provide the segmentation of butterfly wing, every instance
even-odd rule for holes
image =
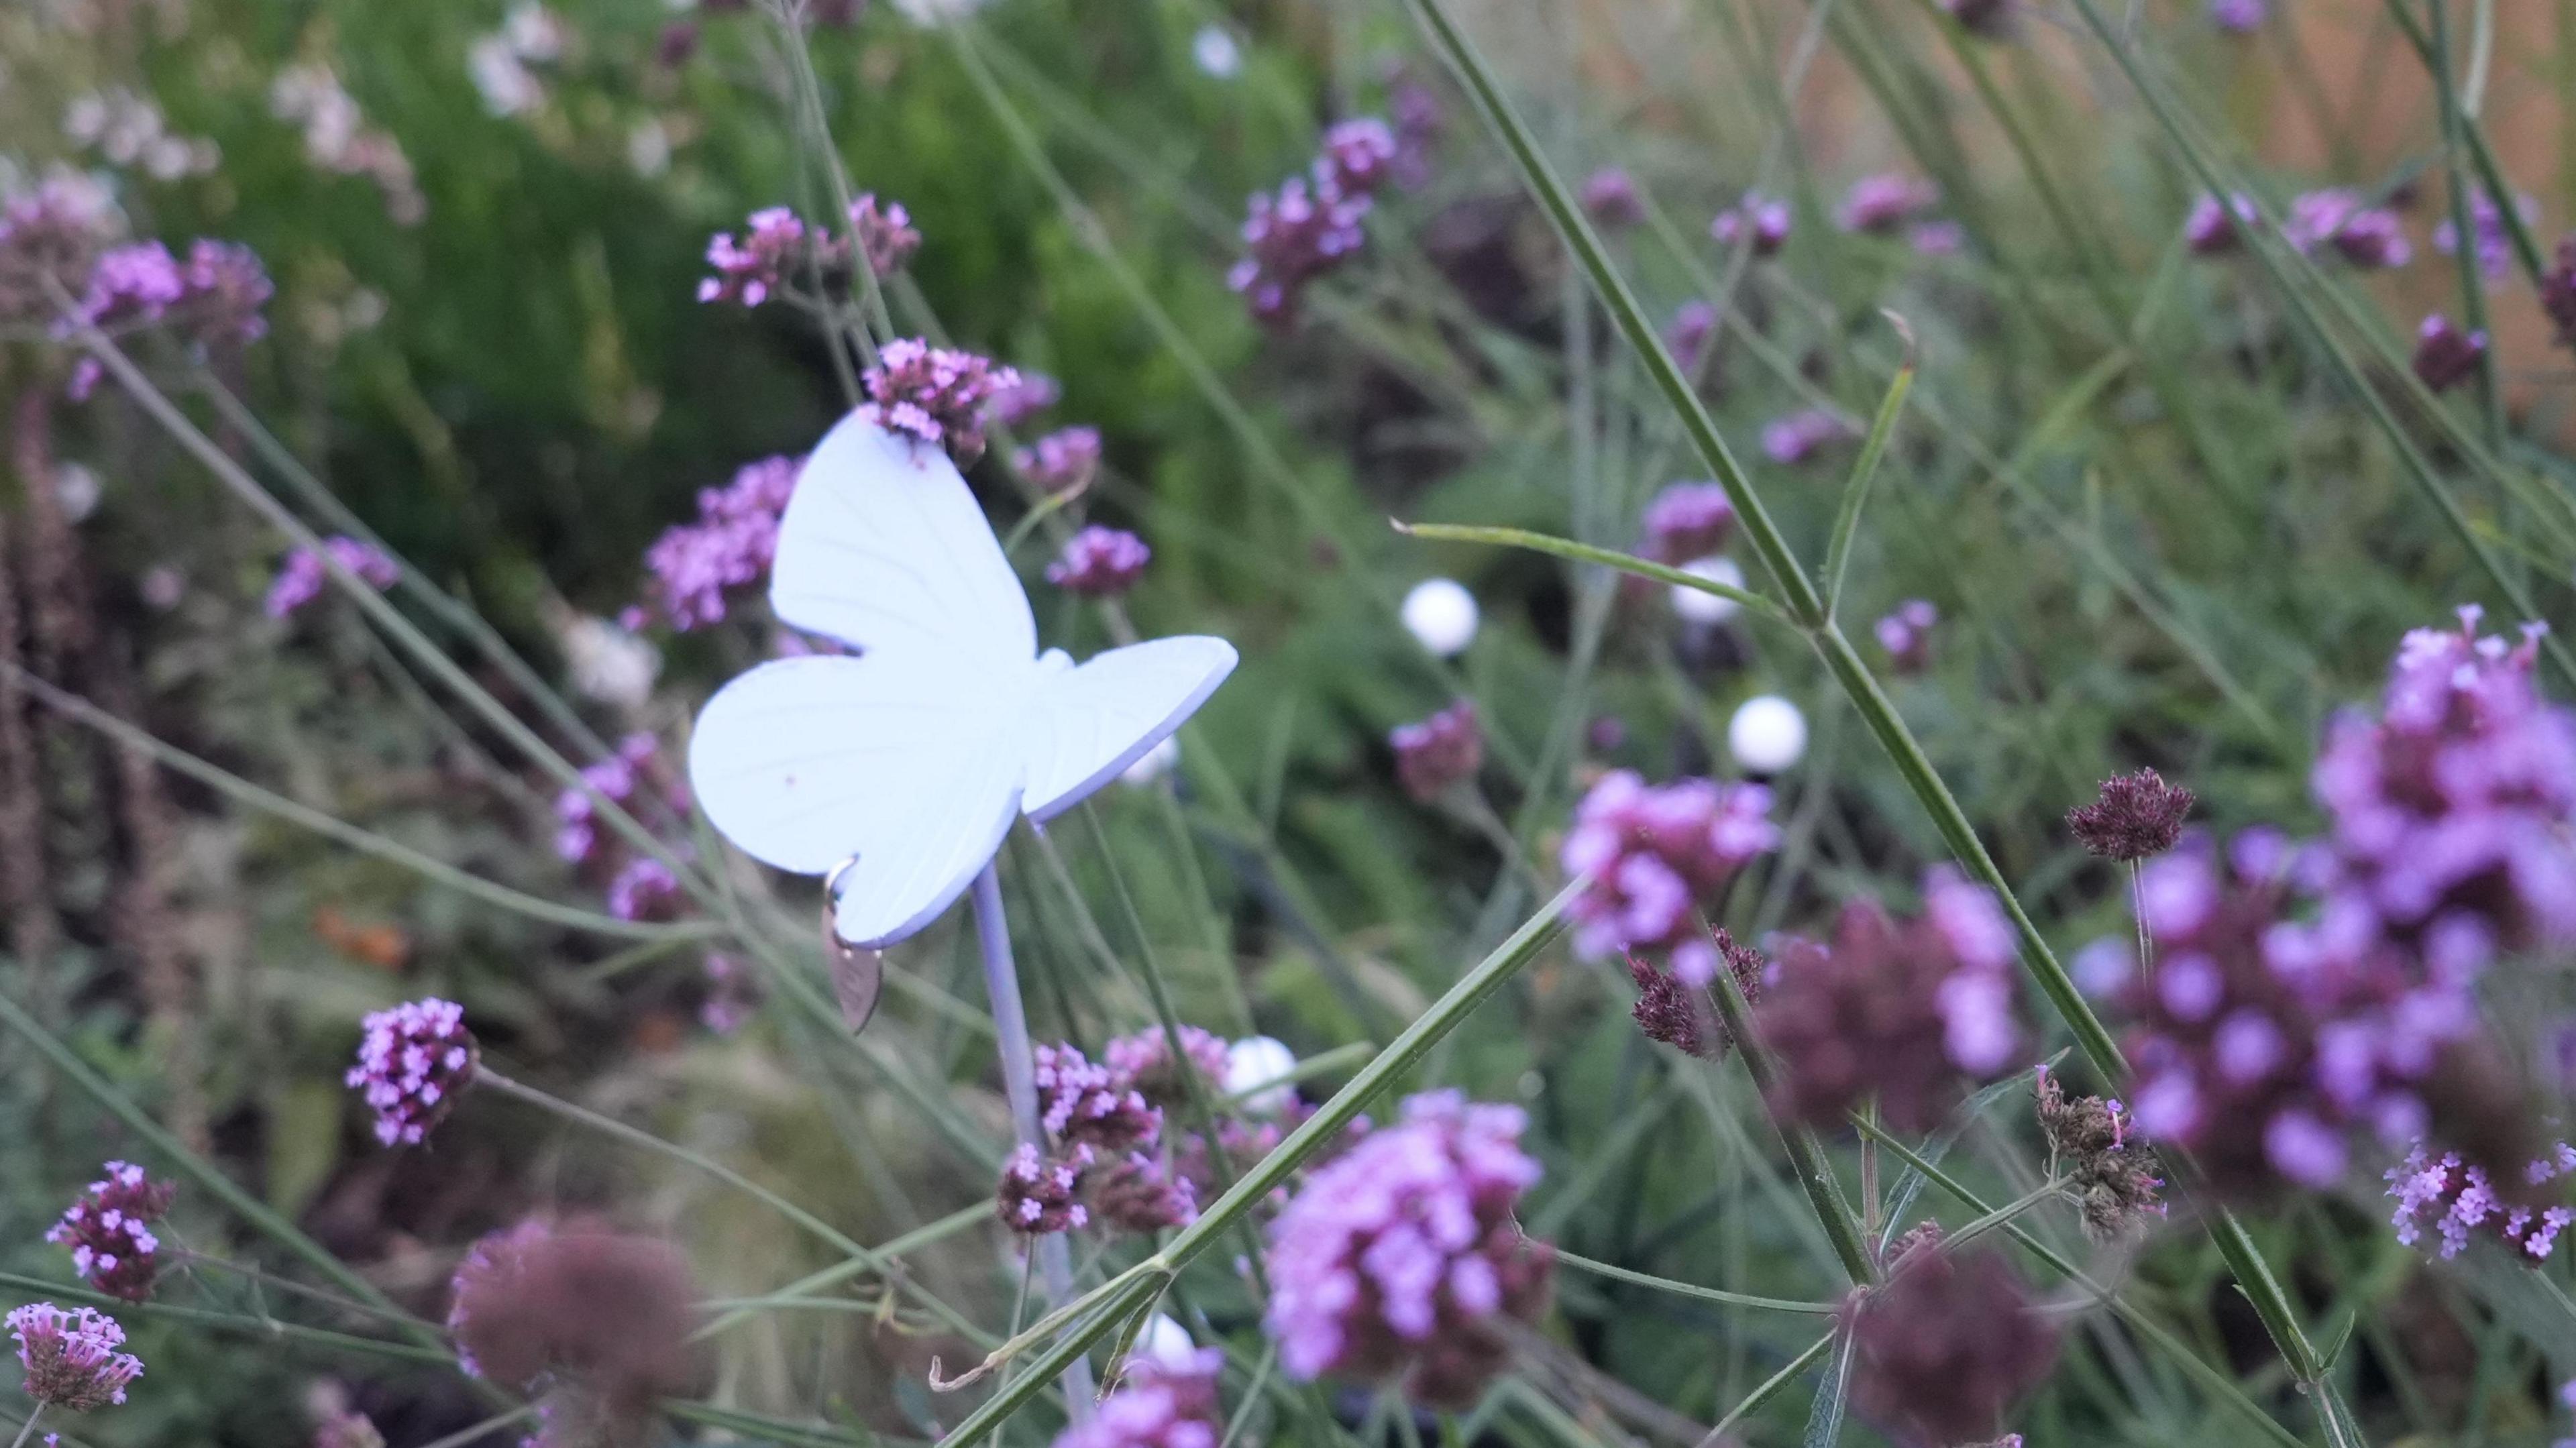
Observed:
[[[956,658],[898,650],[884,656],[795,658],[767,663],[726,684],[700,715],[688,754],[692,789],[716,827],[746,853],[784,870],[820,875],[855,860],[836,880],[836,928],[852,945],[879,946],[916,932],[943,911],[992,857],[1017,810],[1024,768],[1013,737],[1036,675],[1031,661],[993,671]]]
[[[871,656],[934,656],[984,668],[1027,665],[1036,653],[1036,631],[1027,598],[977,501],[944,450],[894,435],[854,411],[831,430],[806,462],[780,523],[771,582],[771,601],[778,617],[796,627],[854,644]]]
[[[1028,768],[1020,805],[1032,820],[1043,823],[1066,810],[1128,768],[1179,728],[1229,675],[1239,659],[1234,648],[1221,639],[1180,635],[1107,651],[1074,668],[1043,672],[1029,708],[1022,747]]]

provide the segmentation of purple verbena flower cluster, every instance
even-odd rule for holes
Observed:
[[[987,399],[987,415],[992,424],[1001,428],[1014,430],[1061,401],[1062,391],[1059,381],[1046,374],[1025,369],[1017,369],[1011,382],[994,387]]]
[[[2328,245],[2353,265],[2375,268],[2403,267],[2411,258],[2411,245],[2394,210],[2364,205],[2358,193],[2346,188],[2327,188],[2301,194],[2294,199],[2282,232],[2283,238],[2303,254]]]
[[[1167,1109],[1187,1100],[1188,1089],[1172,1057],[1168,1036],[1159,1026],[1109,1040],[1102,1050],[1105,1065],[1150,1104]],[[1205,1089],[1212,1093],[1221,1090],[1227,1074],[1229,1047],[1225,1039],[1194,1025],[1180,1024],[1177,1029],[1183,1055]]]
[[[1380,1381],[1399,1378],[1409,1397],[1438,1407],[1471,1404],[1508,1355],[1506,1341],[1494,1328],[1502,1318],[1534,1319],[1544,1305],[1553,1263],[1552,1248],[1524,1237],[1513,1214],[1520,1198],[1539,1178],[1540,1166],[1518,1144],[1526,1119],[1517,1107],[1469,1103],[1459,1091],[1437,1091],[1409,1098],[1398,1123],[1372,1132],[1340,1157],[1317,1170],[1270,1226],[1267,1265],[1273,1291],[1264,1320],[1288,1376],[1301,1381],[1328,1374]]]
[[[1587,215],[1599,226],[1624,230],[1642,223],[1646,215],[1643,198],[1632,176],[1622,168],[1611,166],[1598,169],[1586,178],[1579,192],[1580,203]]]
[[[882,202],[871,192],[852,201],[848,213],[851,241],[876,277],[886,277],[899,270],[922,243],[921,233],[911,225],[907,209],[899,202]]]
[[[2499,1197],[2484,1167],[2464,1162],[2458,1152],[2431,1153],[2419,1140],[2400,1165],[2385,1173],[2389,1196],[2398,1202],[2392,1220],[2399,1243],[2418,1246],[2428,1225],[2439,1238],[2438,1255],[2445,1260],[2465,1251],[2473,1231],[2484,1227],[2526,1264],[2536,1264],[2550,1257],[2558,1238],[2576,1217],[2565,1204],[2542,1206]],[[2526,1168],[2527,1183],[2533,1187],[2576,1173],[2576,1148],[2560,1141]]]
[[[1889,656],[1891,667],[1900,674],[1916,674],[1930,667],[1932,632],[1939,622],[1938,608],[1927,600],[1911,598],[1878,620],[1874,626],[1874,636]]]
[[[702,971],[705,989],[698,1012],[700,1023],[719,1035],[732,1035],[747,1023],[758,1006],[760,995],[756,980],[741,962],[730,954],[710,953],[703,960]]]
[[[0,202],[0,316],[16,320],[53,319],[52,287],[78,294],[91,276],[99,256],[116,235],[119,218],[108,189],[84,176],[62,170]]]
[[[2444,392],[2477,372],[2489,348],[2488,334],[2483,328],[2464,332],[2439,312],[2426,315],[2420,326],[2411,359],[2412,372],[2433,392]]]
[[[1829,409],[1810,408],[1788,414],[1765,425],[1761,432],[1761,445],[1766,456],[1779,464],[1795,466],[1813,459],[1829,446],[1854,440],[1858,435],[1850,425]]]
[[[369,1014],[361,1023],[364,1034],[355,1065],[345,1074],[345,1085],[359,1091],[376,1116],[376,1136],[385,1145],[418,1144],[447,1115],[456,1097],[471,1081],[476,1065],[476,1042],[463,1022],[461,1006],[441,999],[427,998]]]
[[[2294,908],[2284,850],[2257,834],[2225,871],[2202,850],[2179,851],[2144,866],[2137,891],[2156,957],[2151,969],[2129,968],[2119,994],[2131,1023],[2124,1048],[2137,1069],[2131,1107],[2140,1130],[2194,1153],[2216,1190],[2237,1197],[2267,1196],[2284,1183],[2320,1190],[2342,1180],[2351,1161],[2350,1133],[2369,1129],[2394,1146],[2433,1129],[2451,1133],[2485,1110],[2475,1082],[2464,1074],[2478,1025],[2465,971],[2427,973],[2387,936],[2360,897],[2347,890],[2308,913]]]
[[[720,302],[757,307],[785,288],[796,268],[812,265],[815,231],[788,207],[771,207],[750,214],[739,241],[733,232],[716,232],[709,241],[705,259],[714,274],[701,280],[696,297],[701,303]]]
[[[1473,779],[1483,763],[1483,733],[1473,700],[1463,698],[1421,720],[1397,726],[1388,738],[1395,755],[1397,779],[1408,795],[1421,803],[1437,799],[1454,785]]]
[[[1041,1123],[1051,1137],[1111,1152],[1154,1143],[1162,1127],[1162,1115],[1123,1075],[1105,1064],[1093,1063],[1070,1044],[1040,1045],[1035,1052],[1035,1083],[1039,1094]]]
[[[2184,230],[2187,248],[2197,255],[2212,255],[2235,251],[2243,245],[2246,234],[2260,224],[2260,212],[2252,199],[2241,193],[2232,194],[2224,204],[2216,195],[2204,193],[2196,199],[2186,219]]]
[[[1732,534],[1737,514],[1724,488],[1713,482],[1676,482],[1662,489],[1647,506],[1643,517],[1644,553],[1654,560],[1675,566],[1719,552]]]
[[[864,406],[868,416],[882,427],[925,444],[945,447],[960,467],[970,466],[983,452],[992,396],[1019,382],[1016,370],[962,350],[932,346],[918,337],[891,341],[880,350],[878,365],[867,369],[862,380],[872,401]]]
[[[1652,787],[1630,770],[1606,773],[1579,804],[1559,859],[1569,874],[1589,874],[1590,882],[1569,908],[1579,949],[1592,956],[1644,952],[1665,955],[1674,974],[1694,989],[1708,985],[1720,964],[1720,954],[1695,917],[1714,906],[1727,883],[1752,859],[1777,847],[1780,833],[1768,817],[1772,796],[1766,786],[1687,779]]]
[[[1783,1116],[1829,1127],[1872,1096],[1890,1124],[1904,1130],[1929,1130],[1963,1095],[1967,1080],[1995,1078],[2011,1066],[2024,1038],[2014,1013],[2014,934],[1991,892],[1944,868],[1926,878],[1924,915],[1901,923],[1870,904],[1856,903],[1842,911],[1831,946],[1797,938],[1784,943],[1753,1025],[1780,1067],[1772,1104]]]
[[[176,1190],[171,1183],[152,1181],[142,1168],[119,1160],[105,1163],[102,1179],[91,1183],[46,1234],[47,1241],[70,1248],[76,1275],[102,1292],[134,1303],[149,1298],[159,1267],[159,1242],[148,1226],[166,1213]]]
[[[634,797],[660,749],[658,739],[649,732],[635,732],[620,740],[614,754],[579,771],[584,782],[608,800],[622,804]],[[555,844],[558,855],[570,863],[585,863],[597,857],[604,846],[596,824],[594,803],[589,791],[568,787],[557,793],[553,807],[559,823]]]
[[[1077,495],[1089,488],[1102,461],[1102,439],[1097,427],[1073,426],[1048,433],[1014,453],[1014,466],[1042,491],[1053,496]]]
[[[1752,257],[1761,258],[1777,254],[1785,244],[1792,227],[1792,212],[1785,202],[1749,190],[1731,207],[1717,214],[1710,225],[1710,236],[1720,245],[1732,248],[1740,244],[1748,244]]]
[[[48,1301],[19,1306],[5,1317],[24,1371],[23,1390],[39,1404],[80,1411],[126,1402],[126,1387],[143,1372],[143,1364],[133,1355],[120,1351],[126,1335],[114,1319],[85,1306],[67,1311]]]
[[[667,919],[680,897],[678,882],[668,867],[659,860],[649,856],[638,856],[627,861],[611,879],[606,891],[608,913],[621,920],[642,921]]]
[[[2417,629],[2406,635],[2394,659],[2378,720],[2349,712],[2332,723],[2311,779],[2312,792],[2328,814],[2337,879],[2328,888],[2339,921],[2420,943],[2435,976],[2451,980],[2479,968],[2496,948],[2576,942],[2576,847],[2566,823],[2576,812],[2576,712],[2543,700],[2533,677],[2541,626],[2528,625],[2519,644],[2477,635],[2478,609],[2462,608],[2458,630]]]
[[[1244,296],[1254,319],[1281,330],[1294,323],[1297,300],[1306,284],[1343,264],[1366,243],[1362,222],[1372,208],[1375,193],[1397,168],[1400,151],[1395,133],[1376,117],[1343,121],[1330,128],[1309,174],[1287,178],[1274,192],[1253,195],[1240,234],[1248,252],[1228,273],[1228,287]]]
[[[2503,212],[2487,189],[2480,187],[2469,194],[2475,258],[2482,272],[2490,278],[2502,278],[2511,262],[2511,244]],[[2447,217],[2438,222],[2433,233],[2434,247],[2444,255],[2455,255],[2459,244],[2458,228],[2453,219]],[[2538,217],[2537,201],[2527,195],[2516,195],[2515,210],[2526,225]]]
[[[379,591],[391,586],[400,576],[398,563],[382,550],[361,540],[336,534],[323,540],[321,551],[301,546],[291,551],[273,581],[262,605],[266,616],[275,619],[290,616],[320,596],[330,576],[322,554]]]
[[[1047,581],[1070,592],[1087,597],[1114,597],[1133,589],[1152,557],[1151,548],[1131,532],[1094,524],[1085,526],[1068,539],[1059,557],[1045,567]]]
[[[1217,1389],[1224,1358],[1219,1348],[1194,1349],[1171,1360],[1132,1357],[1116,1390],[1100,1402],[1090,1421],[1065,1431],[1054,1441],[1053,1448],[1216,1448],[1224,1428]]]
[[[1006,1161],[995,1195],[1001,1220],[1014,1230],[1031,1236],[1079,1229],[1089,1224],[1091,1214],[1082,1200],[1083,1175],[1095,1158],[1090,1148],[1077,1145],[1056,1156],[1042,1156],[1034,1143],[1022,1142]]]
[[[755,584],[767,574],[775,555],[779,522],[802,468],[801,459],[775,456],[744,465],[725,487],[702,489],[697,496],[698,519],[666,529],[644,554],[650,577],[644,599],[622,612],[620,623],[634,630],[657,618],[682,632],[725,619],[729,593]]]
[[[1716,308],[1706,301],[1695,299],[1679,305],[1663,330],[1663,338],[1677,365],[1686,373],[1694,373],[1700,370],[1716,337],[1721,318]]]
[[[2212,23],[2221,30],[2233,34],[2249,34],[2261,28],[2268,16],[2268,0],[2208,0],[2207,12]]]
[[[1941,196],[1937,187],[1926,181],[1894,173],[1868,175],[1853,183],[1836,215],[1837,224],[1846,232],[1883,235],[1892,233],[1937,205]]]

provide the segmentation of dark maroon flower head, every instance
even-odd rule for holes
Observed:
[[[1389,735],[1399,781],[1411,798],[1428,803],[1456,784],[1473,779],[1483,762],[1483,737],[1473,700],[1462,699],[1420,721],[1399,726]]]
[[[2163,853],[2174,845],[2195,798],[2188,789],[2164,782],[2154,769],[2142,769],[2133,774],[2117,776],[2103,782],[2097,801],[2070,811],[2066,819],[2071,830],[2090,853],[2106,858],[2131,863]]]
[[[166,1213],[176,1190],[173,1183],[152,1181],[141,1168],[121,1161],[109,1161],[103,1168],[103,1179],[91,1183],[46,1235],[48,1241],[70,1248],[76,1274],[100,1291],[136,1303],[149,1298],[159,1268],[158,1241],[148,1226]]]
[[[2553,263],[2541,277],[2539,291],[2542,308],[2553,324],[2556,340],[2560,346],[2576,347],[2576,233],[2561,239],[2556,248]]]
[[[1127,1232],[1146,1233],[1187,1225],[1197,1217],[1197,1205],[1193,1186],[1187,1178],[1165,1168],[1154,1159],[1140,1152],[1133,1152],[1087,1174],[1086,1187],[1092,1220]]]
[[[691,1336],[698,1324],[698,1293],[686,1257],[668,1242],[578,1222],[559,1225],[533,1220],[479,1241],[457,1269],[448,1324],[467,1371],[516,1390],[575,1390],[585,1415],[604,1413],[631,1420],[664,1396],[689,1390],[698,1372]]]
[[[1614,166],[1599,169],[1586,179],[1580,191],[1581,205],[1594,222],[1606,228],[1624,229],[1636,226],[1646,218],[1643,200],[1632,177],[1623,169]]]
[[[1971,1248],[1958,1251],[1915,1251],[1902,1258],[1884,1285],[1855,1294],[1843,1311],[1853,1344],[1852,1400],[1862,1413],[1909,1443],[1949,1445],[1991,1440],[2006,1409],[2046,1377],[2058,1357],[2059,1331],[2035,1305],[2021,1276],[1999,1252]]]
[[[2467,379],[2476,371],[2488,349],[2488,334],[2483,330],[2463,332],[2439,312],[2426,316],[2419,329],[2418,340],[2411,359],[2412,371],[2431,390],[2440,393]]]
[[[1628,966],[1641,995],[1632,1010],[1633,1018],[1645,1036],[1706,1060],[1720,1057],[1733,1043],[1706,987],[1694,988],[1644,960],[1631,955]],[[1768,964],[1759,952],[1738,943],[1721,927],[1712,933],[1717,951],[1747,1002],[1759,1001]]]
[[[1968,1080],[1995,1076],[2012,1064],[2022,1035],[2012,1013],[2014,936],[1989,892],[1942,872],[1931,883],[1924,917],[1899,923],[1867,903],[1845,909],[1831,946],[1793,939],[1782,952],[1754,1025],[1780,1067],[1771,1102],[1780,1114],[1821,1126],[1834,1125],[1872,1096],[1891,1125],[1910,1131],[1928,1130],[1963,1097]]]

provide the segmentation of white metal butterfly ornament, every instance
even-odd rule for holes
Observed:
[[[833,427],[806,463],[781,519],[769,594],[784,623],[855,646],[859,656],[813,656],[767,662],[724,685],[699,715],[688,756],[691,786],[716,829],[751,856],[789,872],[828,876],[826,909],[833,946],[869,952],[919,932],[944,912],[993,859],[1016,814],[1043,825],[1113,779],[1177,730],[1232,671],[1239,657],[1228,642],[1203,635],[1165,638],[1110,650],[1076,666],[1062,650],[1038,651],[1032,608],[987,519],[945,450],[897,436],[856,412]]]

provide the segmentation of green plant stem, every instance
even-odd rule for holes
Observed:
[[[391,1342],[277,1319],[153,1301],[132,1302],[78,1285],[0,1271],[0,1284],[56,1301],[80,1302],[110,1309],[114,1315],[155,1318],[275,1340],[292,1340],[318,1347],[395,1360],[455,1365],[455,1354],[440,1335],[433,1342]],[[396,1324],[406,1330],[421,1325],[416,1318],[399,1317]]]
[[[692,1340],[710,1339],[770,1308],[804,1302],[859,1275],[881,1270],[865,1259],[853,1256],[831,1267],[812,1273],[774,1292],[724,1305],[718,1316],[696,1330]],[[994,1221],[990,1202],[978,1202],[890,1240],[873,1251],[877,1263],[897,1264],[909,1253],[944,1240],[970,1228]]]
[[[1639,1272],[1574,1254],[1559,1247],[1554,1253],[1556,1262],[1591,1274],[1682,1296],[1758,1310],[1811,1315],[1832,1315],[1839,1307],[1833,1302],[1791,1300],[1725,1291]]]
[[[1722,962],[1713,977],[1711,994],[1732,1047],[1744,1063],[1766,1114],[1771,1118],[1802,1187],[1851,1284],[1864,1287],[1878,1280],[1878,1266],[1818,1140],[1811,1129],[1773,1113],[1769,1099],[1778,1074],[1752,1029],[1751,1008],[1730,968]]]
[[[1837,1329],[1821,1336],[1753,1390],[1718,1421],[1701,1441],[1699,1448],[1724,1448],[1733,1441],[1727,1436],[1730,1430],[1788,1386],[1831,1349],[1840,1335]]]
[[[718,1161],[640,1129],[512,1079],[484,1065],[477,1066],[472,1086],[493,1090],[620,1141],[688,1165],[762,1202],[803,1230],[876,1273],[910,1295],[949,1326],[981,1344],[991,1345],[992,1337],[938,1297],[890,1270],[885,1258],[797,1204]]]
[[[2472,211],[2473,188],[2467,170],[2465,119],[2455,90],[2450,42],[2449,0],[2426,0],[2430,19],[2430,44],[2426,62],[2434,82],[2440,114],[2450,211],[2455,233],[2454,259],[2460,276],[2464,322],[2469,331],[2484,335],[2489,327],[2482,258]],[[2478,358],[2477,375],[2488,446],[2501,451],[2508,437],[2497,347],[2489,344]],[[2500,211],[2513,205],[2511,196],[2492,198]]]
[[[1897,371],[1874,418],[1862,450],[1847,478],[1829,542],[1823,573],[1826,612],[1829,619],[1837,612],[1850,549],[1882,458],[1915,377],[1912,336],[1903,319],[1891,311],[1885,315],[1906,339],[1906,359]]]
[[[1562,933],[1565,907],[1590,883],[1588,876],[1575,879],[1399,1034],[1338,1092],[1154,1255],[1058,1313],[1077,1322],[1043,1356],[941,1438],[943,1446],[973,1442],[1010,1415],[1100,1337],[1119,1326],[1260,1202],[1481,1004]]]
[[[23,1448],[33,1433],[43,1413],[45,1404],[38,1402],[21,1425],[9,1448]]]

